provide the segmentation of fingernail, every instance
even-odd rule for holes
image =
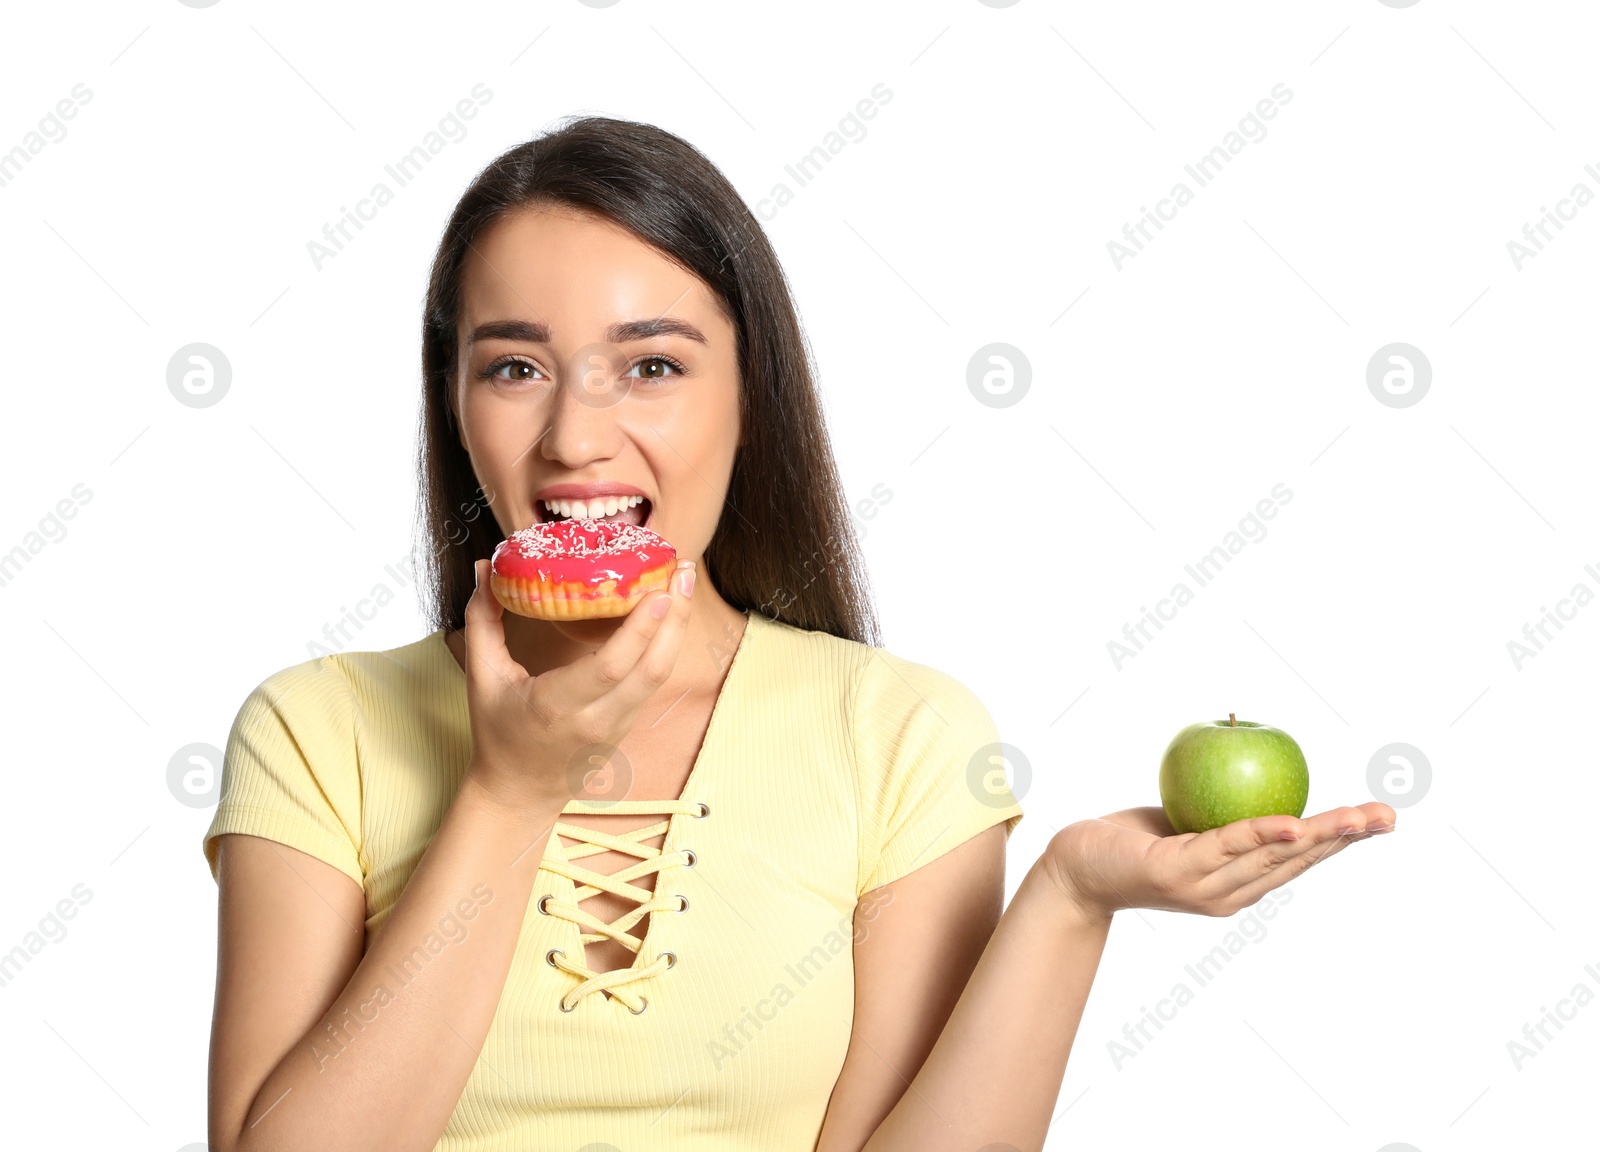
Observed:
[[[1278,834],[1280,839],[1288,841],[1296,840],[1300,838],[1300,833],[1293,829],[1285,829]]]
[[[479,587],[480,581],[480,573],[479,564],[476,560],[474,563],[474,580],[475,590]]]
[[[670,597],[665,596],[655,599],[649,609],[652,618],[659,620],[666,614],[671,605],[671,601]]]
[[[1368,826],[1368,832],[1381,833],[1392,831],[1395,824],[1374,824]]]
[[[695,580],[695,568],[691,565],[680,570],[679,581],[679,591],[686,598],[692,597]]]
[[[1340,828],[1338,834],[1342,836],[1353,834],[1357,831],[1356,827],[1352,825],[1347,825]]]

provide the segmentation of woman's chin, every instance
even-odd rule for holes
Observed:
[[[620,616],[571,621],[549,621],[550,625],[565,638],[576,643],[588,645],[601,645],[612,636],[627,616]]]

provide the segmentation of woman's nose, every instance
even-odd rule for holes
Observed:
[[[617,409],[628,393],[628,381],[624,378],[625,362],[616,350],[607,346],[591,346],[581,350],[568,361],[553,398],[547,431],[541,441],[545,457],[575,469],[595,458],[607,458],[615,453]]]

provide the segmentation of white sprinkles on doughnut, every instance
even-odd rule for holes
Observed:
[[[524,559],[537,560],[617,555],[633,551],[642,562],[650,559],[649,551],[666,544],[665,538],[642,525],[583,518],[536,524],[513,533],[508,541]]]

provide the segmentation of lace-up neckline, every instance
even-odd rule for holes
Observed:
[[[662,820],[617,834],[588,828],[557,819],[542,865],[543,870],[566,878],[574,886],[570,903],[549,892],[536,898],[538,912],[574,923],[579,929],[576,955],[560,947],[546,948],[545,963],[579,980],[560,998],[560,1010],[570,1013],[585,996],[600,991],[640,1015],[646,1008],[649,1000],[633,987],[664,973],[678,962],[676,953],[655,948],[661,926],[655,912],[688,912],[688,897],[673,891],[662,877],[699,863],[695,850],[673,844],[673,815],[701,820],[710,816],[710,805],[692,797],[705,792],[705,767],[723,753],[718,742],[727,738],[721,731],[730,693],[737,691],[739,665],[753,633],[765,626],[764,616],[745,611],[746,622],[720,687],[701,744],[678,800],[569,801],[561,815],[663,815]],[[630,967],[598,972],[587,966],[582,946],[610,939],[636,955]],[[625,898],[638,905],[609,923],[580,906],[582,901],[602,891]],[[635,862],[607,876],[582,866],[582,859],[608,850],[639,858]],[[653,873],[657,874],[654,893],[634,882]],[[642,940],[628,931],[648,916],[649,920]],[[644,843],[659,835],[664,837],[659,848]],[[580,842],[568,849],[560,841],[563,836]]]
[[[562,814],[586,813],[620,815],[663,814],[667,819],[617,835],[558,821],[553,834],[580,840],[580,845],[565,849],[553,838],[560,855],[546,858],[544,869],[567,878],[575,885],[571,903],[559,902],[550,894],[539,899],[539,911],[589,929],[578,936],[582,945],[612,939],[636,954],[631,967],[598,973],[560,949],[550,949],[545,959],[553,966],[582,980],[561,998],[562,1011],[571,1011],[584,996],[603,989],[637,1015],[645,1010],[646,1000],[628,987],[664,972],[677,962],[674,952],[644,952],[657,928],[653,917],[642,941],[628,930],[651,913],[687,911],[687,897],[664,891],[663,873],[697,863],[693,849],[655,848],[643,842],[670,831],[672,814],[706,818],[710,808],[700,801],[680,800],[626,801],[604,804],[572,801]],[[602,890],[635,901],[637,906],[609,923],[580,907],[582,901]],[[639,861],[607,876],[585,868],[575,861],[608,850],[638,857]],[[652,873],[658,873],[654,893],[632,882]]]

